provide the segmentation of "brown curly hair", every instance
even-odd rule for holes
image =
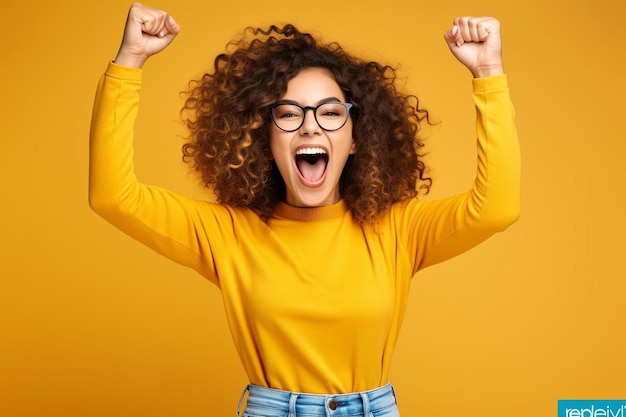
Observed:
[[[228,43],[225,52],[215,58],[213,72],[204,74],[199,80],[192,80],[181,113],[190,133],[189,139],[183,146],[183,158],[200,174],[203,184],[214,191],[218,203],[250,208],[266,221],[270,218],[277,203],[285,198],[285,184],[269,152],[269,107],[284,95],[289,81],[305,68],[321,67],[329,70],[353,107],[351,111],[356,152],[348,159],[340,180],[340,192],[355,220],[362,224],[374,224],[379,215],[396,203],[416,196],[420,190],[427,194],[433,181],[425,175],[426,168],[420,152],[423,144],[418,135],[422,121],[431,124],[428,111],[419,107],[417,96],[401,94],[396,87],[396,70],[390,66],[371,61],[364,61],[350,55],[337,43],[321,44],[310,34],[301,32],[290,23],[282,27],[271,26],[266,30],[248,27],[239,38]]]

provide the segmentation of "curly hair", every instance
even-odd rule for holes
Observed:
[[[288,24],[282,27],[270,26],[267,30],[248,27],[241,36],[228,44],[225,52],[215,58],[213,72],[204,74],[199,80],[191,80],[181,115],[191,134],[183,147],[183,159],[199,174],[204,185],[213,190],[219,203],[250,208],[266,221],[270,219],[277,203],[285,198],[286,186],[269,152],[269,108],[285,94],[288,82],[303,69],[317,67],[328,69],[352,106],[351,114],[356,151],[347,161],[340,180],[340,192],[355,220],[361,224],[374,224],[379,215],[396,203],[417,196],[419,190],[427,194],[433,181],[425,175],[426,169],[420,150],[424,145],[418,135],[422,122],[431,124],[428,111],[419,107],[418,97],[398,92],[396,69],[373,61],[365,61],[350,55],[338,43],[320,44],[311,34],[300,32],[294,25]]]

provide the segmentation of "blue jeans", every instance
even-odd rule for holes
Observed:
[[[240,409],[246,390],[249,393],[245,410],[241,416],[246,417],[399,417],[399,413],[395,393],[390,383],[382,387],[368,391],[346,394],[331,395],[319,394],[307,394],[278,390],[252,385],[248,385],[243,392],[237,408],[237,417],[240,417]]]

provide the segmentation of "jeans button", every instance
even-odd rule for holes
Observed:
[[[328,404],[329,408],[332,410],[336,410],[337,406],[337,402],[334,400],[330,400]]]

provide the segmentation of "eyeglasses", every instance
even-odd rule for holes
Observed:
[[[271,106],[271,116],[274,123],[280,130],[287,132],[292,132],[300,129],[304,122],[307,110],[312,110],[316,121],[321,128],[326,131],[334,131],[343,127],[347,122],[352,104],[340,102],[327,102],[314,107],[309,106],[305,107],[295,104],[278,103]]]

